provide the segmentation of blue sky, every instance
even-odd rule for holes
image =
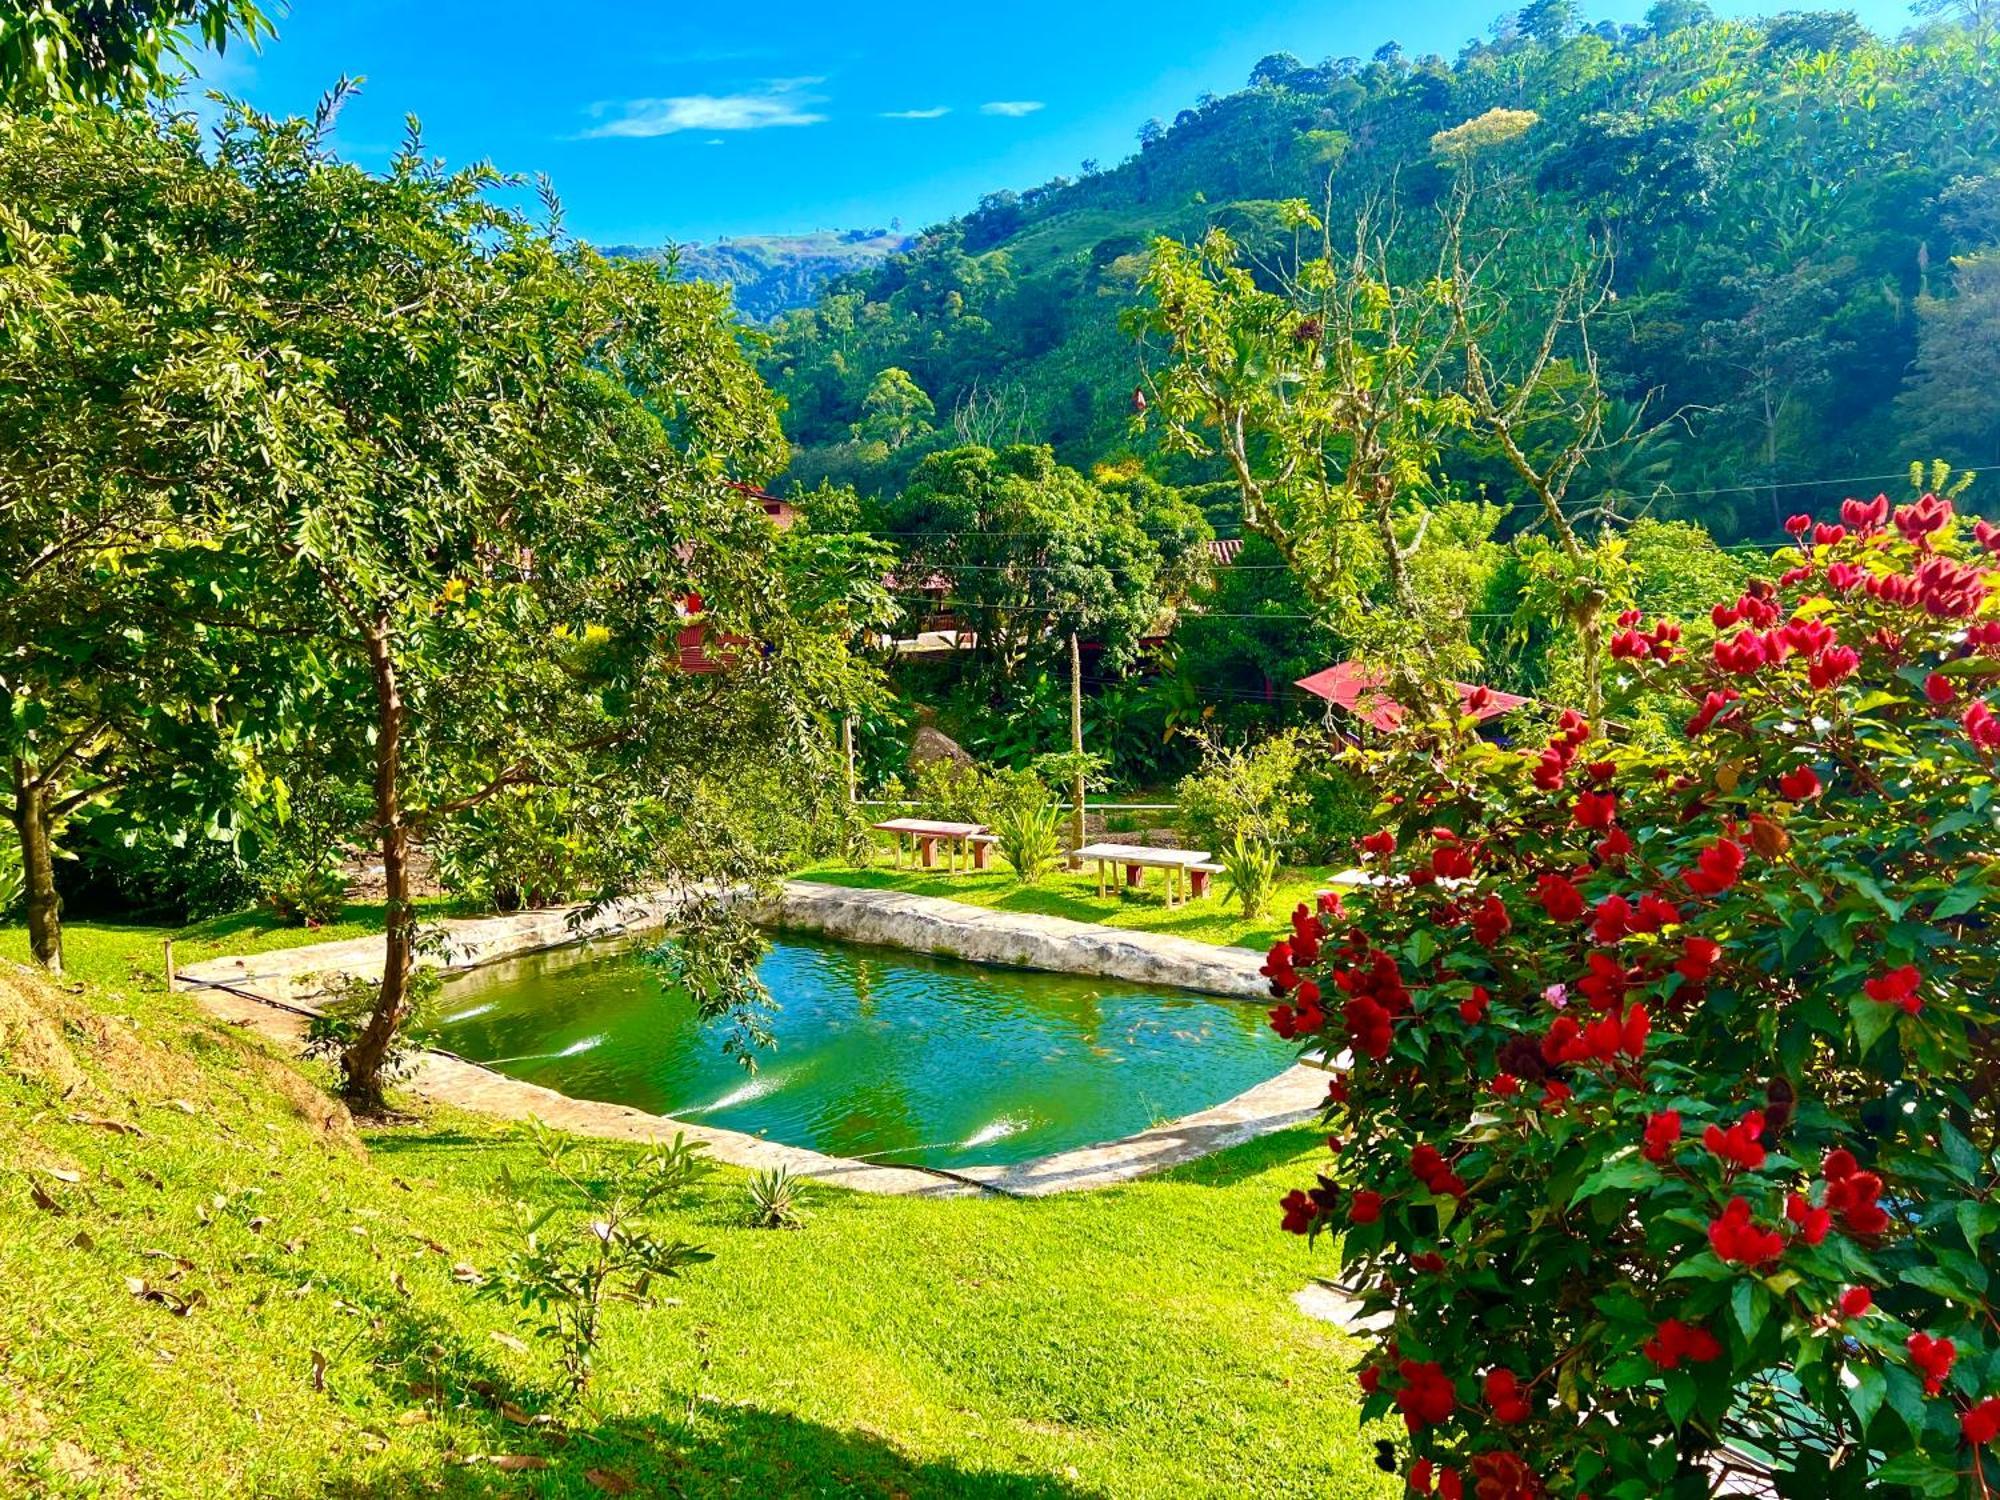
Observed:
[[[895,216],[912,230],[968,207],[987,189],[1032,186],[1093,157],[1109,163],[1129,154],[1140,123],[1190,105],[1200,92],[1237,89],[1258,57],[1283,49],[1305,58],[1368,53],[1393,36],[1409,53],[1454,53],[1501,9],[1489,0],[1410,0],[1391,8],[1361,0],[1284,0],[1236,5],[1177,0],[1017,0],[1013,5],[943,3],[667,5],[648,0],[573,0],[561,8],[522,0],[295,0],[261,55],[236,51],[204,68],[204,80],[274,112],[303,112],[341,74],[365,76],[365,92],[342,115],[338,143],[351,159],[377,166],[400,137],[405,114],[420,116],[429,146],[456,163],[488,158],[506,171],[548,173],[565,202],[572,230],[599,243],[655,243],[745,233],[886,225]],[[1902,0],[1847,0],[1877,29],[1896,31],[1909,19]],[[1585,8],[1591,18],[1637,19],[1647,0],[1608,0]],[[1724,14],[1784,9],[1721,0]]]

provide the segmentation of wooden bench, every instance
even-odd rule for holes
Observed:
[[[987,834],[976,834],[968,837],[966,841],[971,855],[973,870],[985,870],[989,868],[991,852],[999,841],[997,835]]]
[[[906,839],[912,844],[916,862],[921,869],[937,868],[937,847],[941,842],[947,847],[947,870],[957,870],[960,851],[964,851],[968,870],[986,868],[986,856],[991,840],[984,844],[977,842],[986,832],[985,825],[944,822],[911,818],[897,818],[875,823],[872,829],[896,835],[897,866],[901,869]]]
[[[1189,899],[1204,899],[1210,893],[1213,876],[1224,873],[1224,867],[1220,864],[1211,862],[1187,866],[1189,881]]]
[[[1170,907],[1179,904],[1181,883],[1184,878],[1192,884],[1197,878],[1205,882],[1208,877],[1195,875],[1196,867],[1208,864],[1209,852],[1108,844],[1090,844],[1074,851],[1072,858],[1078,862],[1095,861],[1098,868],[1099,896],[1107,894],[1108,872],[1113,865],[1124,867],[1126,889],[1142,889],[1145,870],[1157,867],[1167,872],[1166,904]]]

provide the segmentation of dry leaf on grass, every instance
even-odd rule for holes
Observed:
[[[320,1350],[314,1349],[310,1351],[311,1369],[311,1383],[314,1390],[323,1392],[325,1388],[325,1375],[328,1364],[326,1356]]]
[[[528,1346],[524,1341],[510,1334],[497,1330],[489,1332],[489,1337],[495,1342],[516,1353],[528,1353]]]
[[[583,1476],[589,1483],[602,1492],[610,1495],[621,1496],[632,1493],[636,1487],[634,1481],[618,1472],[597,1468],[585,1470]]]

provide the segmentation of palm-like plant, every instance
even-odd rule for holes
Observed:
[[[1254,921],[1263,915],[1277,884],[1279,865],[1278,851],[1272,846],[1239,833],[1231,846],[1220,854],[1225,880],[1232,894],[1241,901],[1243,918]]]
[[[994,824],[1000,854],[1014,870],[1019,883],[1031,884],[1053,867],[1061,853],[1061,810],[1053,801],[1044,802],[1008,808],[999,815]]]

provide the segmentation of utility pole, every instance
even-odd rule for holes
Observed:
[[[854,738],[854,720],[850,714],[842,719],[842,746],[845,764],[847,798],[850,806],[858,802],[858,796]]]
[[[1071,748],[1075,766],[1073,788],[1072,851],[1082,848],[1086,844],[1085,813],[1086,787],[1082,756],[1084,752],[1082,726],[1081,658],[1078,635],[1072,630],[1069,640],[1071,677],[1070,710]],[[1078,862],[1072,857],[1072,868],[1078,867]]]

